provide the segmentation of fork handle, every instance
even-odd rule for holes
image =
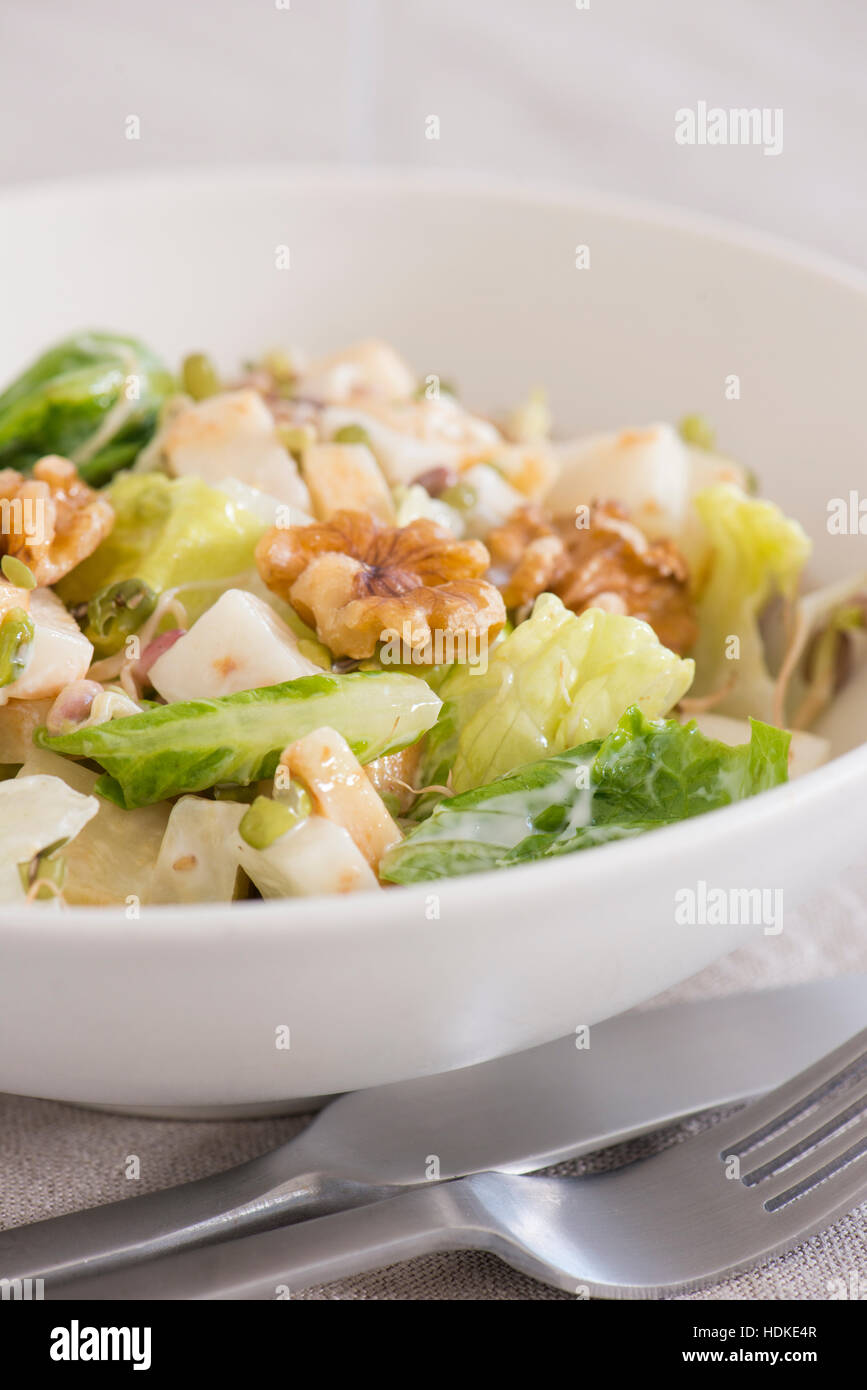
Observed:
[[[170,1254],[143,1263],[45,1286],[45,1299],[96,1300],[220,1300],[287,1299],[303,1289],[436,1251],[492,1247],[493,1237],[476,1215],[472,1178],[463,1178],[412,1190],[387,1200],[293,1225]]]
[[[246,1234],[361,1205],[407,1190],[394,1187],[378,1187],[337,1177],[317,1169],[314,1153],[308,1153],[300,1139],[230,1170],[177,1186],[0,1232],[0,1277],[8,1279],[43,1278],[47,1285],[84,1274],[111,1270],[128,1263],[225,1238],[236,1233]]]

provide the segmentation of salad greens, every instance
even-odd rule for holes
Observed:
[[[867,650],[867,573],[797,597],[810,543],[799,525],[753,492],[749,471],[717,449],[712,425],[700,415],[555,443],[544,395],[499,419],[473,414],[436,375],[420,379],[388,344],[371,338],[318,359],[276,348],[224,376],[203,351],[187,356],[176,378],[138,338],[87,330],[51,346],[0,393],[0,748],[1,901],[195,903],[366,891],[548,858],[648,831],[751,796],[825,760],[830,742],[804,730],[824,713]]]
[[[126,475],[116,480],[105,493],[115,512],[114,528],[98,549],[61,580],[56,589],[67,605],[88,604],[84,630],[99,657],[116,652],[128,635],[142,625],[163,592],[178,585],[202,585],[183,594],[184,607],[191,618],[197,617],[220,595],[222,583],[254,569],[254,548],[264,528],[260,520],[226,493],[192,476],[170,480],[161,473]]]
[[[775,593],[791,600],[811,549],[810,541],[798,523],[787,518],[774,503],[751,497],[732,484],[719,484],[698,494],[693,502],[707,533],[708,557],[697,584],[697,614],[699,635],[693,651],[696,667],[696,680],[692,695],[699,697],[725,691],[725,700],[717,706],[722,713],[773,719],[774,683],[767,666],[759,619],[763,608]]]
[[[414,743],[435,721],[441,702],[423,681],[408,675],[353,673],[340,675],[307,676],[277,685],[208,700],[198,700],[153,707],[144,712],[55,736],[40,730],[35,740],[39,747],[96,761],[108,775],[100,778],[95,790],[129,810],[186,792],[195,792],[226,783],[248,784],[274,776],[282,749],[299,737],[325,725],[338,729],[361,762],[368,762]]]
[[[691,685],[694,665],[662,646],[651,627],[639,620],[593,608],[576,617],[554,594],[541,594],[530,617],[490,650],[487,671],[456,667],[439,688],[444,702],[439,722],[428,740],[424,773],[426,782],[443,783],[451,768],[453,788],[460,792],[480,785],[543,754],[558,752],[609,733],[628,706],[636,704],[651,718],[667,713]]]
[[[733,803],[786,781],[790,734],[752,719],[750,743],[734,747],[703,736],[693,722],[683,726],[675,720],[652,722],[634,705],[625,713],[612,734],[517,769],[484,786],[441,801],[432,814],[383,857],[379,874],[389,881],[402,884],[499,868],[556,856],[627,837]]]
[[[28,471],[37,460],[47,454],[60,454],[77,463],[81,477],[93,484],[103,484],[119,469],[130,465],[155,430],[160,405],[176,387],[172,376],[148,348],[133,338],[93,331],[75,335],[47,350],[0,394],[0,466]]]

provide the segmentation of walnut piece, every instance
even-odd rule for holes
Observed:
[[[113,528],[114,514],[109,502],[81,480],[73,463],[59,456],[49,454],[34,465],[31,477],[24,477],[13,469],[0,470],[0,501],[4,502],[0,549],[27,564],[39,586],[51,586],[94,551]]]
[[[537,507],[525,506],[515,511],[505,524],[490,531],[487,538],[494,573],[508,608],[522,608],[544,590],[553,592],[553,587],[569,568],[566,547],[563,541],[553,530]]]
[[[386,527],[366,512],[339,511],[326,523],[269,530],[260,540],[255,557],[266,585],[292,605],[303,619],[315,627],[319,637],[335,655],[359,659],[373,655],[379,642],[394,634],[418,653],[430,649],[439,633],[453,641],[495,637],[505,622],[505,606],[497,587],[481,578],[490,565],[488,550],[478,541],[458,542],[449,530],[423,518],[403,528]]]
[[[549,522],[537,508],[520,508],[504,526],[494,529],[487,539],[495,568],[494,573],[508,607],[524,606],[544,590],[555,593],[576,614],[593,605],[648,621],[663,644],[679,654],[689,650],[698,634],[689,594],[687,565],[674,543],[667,541],[650,542],[628,519],[627,511],[614,502],[600,502],[588,510],[586,526],[577,526],[574,516],[561,517]]]

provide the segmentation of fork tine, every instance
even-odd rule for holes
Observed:
[[[811,1156],[812,1163],[800,1162],[753,1188],[767,1213],[775,1217],[787,1211],[800,1223],[806,1216],[821,1219],[824,1214],[838,1209],[851,1199],[857,1201],[859,1192],[863,1201],[867,1180],[867,1115],[861,1121],[820,1146]]]
[[[847,1126],[854,1127],[854,1122],[867,1112],[867,1084],[863,1084],[854,1098],[848,1092],[830,1115],[828,1105],[808,1110],[800,1124],[788,1127],[774,1136],[775,1142],[762,1145],[758,1153],[754,1153],[755,1164],[742,1174],[741,1181],[747,1186],[755,1186],[803,1162],[809,1163],[820,1162],[824,1145]]]
[[[829,1101],[835,1103],[839,1100],[838,1087],[854,1085],[867,1074],[867,1028],[786,1084],[717,1127],[716,1132],[721,1141],[720,1152],[722,1156],[742,1156],[760,1145],[767,1143],[785,1127]]]

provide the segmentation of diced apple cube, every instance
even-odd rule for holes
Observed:
[[[240,865],[264,898],[274,898],[378,890],[379,884],[368,863],[346,830],[329,820],[312,814],[299,825],[281,836],[265,849],[254,849],[241,838]]]
[[[413,396],[416,386],[416,377],[390,345],[377,339],[368,339],[339,352],[312,362],[296,384],[296,394],[325,402],[346,400],[358,392],[369,392],[386,399],[400,399]]]
[[[159,851],[169,817],[169,805],[164,802],[126,811],[105,798],[95,798],[99,810],[62,852],[66,869],[63,885],[64,899],[71,905],[104,905],[124,903],[131,895],[143,900]],[[44,749],[32,748],[17,777],[40,775],[58,779],[81,795],[92,796],[98,774],[80,763]]]
[[[0,782],[0,841],[3,845],[3,855],[0,861],[0,903],[23,901],[26,895],[20,879],[18,865],[29,863],[36,855],[59,841],[72,841],[79,832],[99,811],[99,803],[96,797],[82,795],[54,776],[31,775]]]
[[[302,472],[310,494],[315,515],[319,520],[325,520],[339,510],[367,511],[385,524],[394,525],[395,515],[391,494],[383,474],[369,448],[362,443],[326,443],[310,445],[302,454]]]
[[[570,514],[580,505],[589,505],[596,500],[617,500],[628,508],[631,520],[651,539],[678,536],[684,522],[689,498],[691,468],[688,450],[677,431],[669,424],[655,424],[645,428],[624,430],[616,434],[600,435],[569,441],[559,447],[561,471],[546,499],[548,511]]]
[[[13,764],[25,762],[33,748],[33,735],[36,729],[44,725],[53,702],[53,696],[40,700],[11,700],[4,706],[0,705],[0,764]]]
[[[36,588],[30,592],[28,613],[35,630],[28,663],[19,677],[0,689],[0,705],[5,705],[9,699],[34,700],[56,696],[67,684],[85,677],[92,660],[93,648],[59,598],[49,589]]]
[[[170,473],[175,476],[194,475],[213,485],[231,477],[272,496],[282,503],[306,513],[310,512],[310,499],[294,460],[278,439],[274,418],[261,396],[253,390],[246,389],[213,396],[187,407],[170,420],[161,435],[161,452]]]
[[[484,537],[491,528],[501,525],[519,508],[525,504],[525,499],[495,468],[481,462],[469,468],[460,475],[460,485],[467,486],[474,498],[473,503],[462,512],[467,535],[476,538]]]
[[[151,881],[148,896],[149,903],[228,902],[236,896],[239,874],[240,844],[238,826],[247,806],[236,802],[216,801],[194,796],[183,796],[172,808]]]
[[[321,430],[330,438],[345,426],[358,425],[366,431],[372,450],[391,486],[410,484],[423,473],[442,466],[458,469],[489,456],[503,447],[503,441],[498,431],[490,422],[471,415],[451,397],[445,395],[441,398],[384,402],[375,400],[365,400],[356,405],[331,405],[322,411],[320,421]]]
[[[298,776],[311,794],[317,809],[321,814],[346,830],[372,867],[376,868],[382,855],[401,839],[401,833],[344,737],[334,729],[324,726],[291,743],[281,755],[280,768],[288,769],[290,776]]]
[[[307,675],[321,674],[323,669],[301,653],[295,634],[263,600],[244,590],[230,588],[150,668],[148,678],[154,689],[168,702],[205,698],[213,698],[282,683]]]

